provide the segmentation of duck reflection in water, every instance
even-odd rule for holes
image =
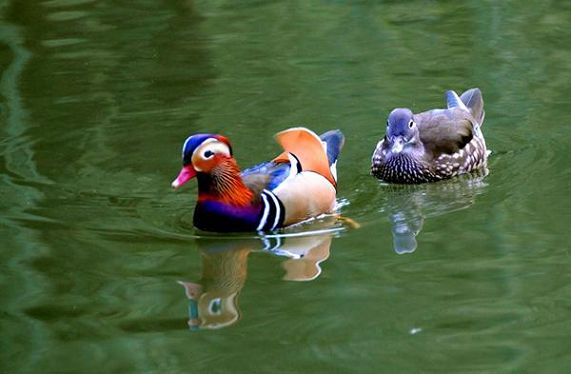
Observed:
[[[184,288],[186,296],[189,301],[189,317],[188,324],[191,330],[224,328],[237,322],[240,317],[238,298],[247,276],[247,268],[248,256],[253,252],[264,252],[288,258],[282,264],[285,271],[284,280],[293,281],[310,281],[317,278],[321,272],[320,263],[328,258],[331,243],[334,232],[327,232],[311,235],[297,236],[277,235],[258,238],[237,238],[205,237],[196,240],[202,259],[202,276],[198,282],[178,281]]]
[[[458,177],[454,179],[431,184],[415,185],[385,185],[386,197],[385,210],[388,214],[388,218],[391,223],[391,228],[393,240],[393,249],[398,254],[413,253],[418,245],[416,237],[421,233],[425,218],[435,217],[470,207],[474,203],[477,196],[484,192],[486,186],[484,179],[488,172],[488,169]]]

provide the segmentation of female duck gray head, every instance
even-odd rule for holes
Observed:
[[[413,112],[407,108],[397,108],[390,113],[387,122],[386,141],[392,154],[397,154],[408,151],[409,145],[416,145],[420,141],[418,128],[415,122]]]

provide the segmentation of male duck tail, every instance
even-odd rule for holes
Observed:
[[[336,163],[338,157],[344,144],[345,140],[344,136],[340,130],[330,130],[320,136],[321,140],[326,143],[326,149],[328,161],[330,166]]]

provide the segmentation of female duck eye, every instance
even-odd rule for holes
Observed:
[[[408,125],[410,129],[411,128],[414,126],[414,121],[411,120]]]
[[[212,158],[210,157],[214,156],[214,152],[210,151],[211,150],[206,150],[203,155],[205,159]]]

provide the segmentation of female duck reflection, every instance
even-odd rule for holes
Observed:
[[[317,278],[321,272],[320,263],[328,258],[333,232],[328,232],[307,236],[289,237],[277,236],[260,238],[228,239],[213,237],[207,237],[196,239],[202,258],[202,276],[198,282],[192,282],[178,281],[184,287],[186,295],[189,300],[189,317],[188,324],[191,330],[206,329],[216,329],[229,326],[237,322],[240,317],[240,311],[238,305],[238,296],[245,283],[247,272],[247,262],[249,253],[263,251],[288,258],[282,265],[285,271],[284,280],[293,281],[309,281]]]
[[[401,254],[414,252],[417,247],[416,237],[421,231],[425,218],[440,216],[447,213],[470,207],[474,202],[477,195],[483,193],[486,185],[483,180],[488,171],[484,170],[478,173],[469,174],[458,178],[433,184],[415,185],[386,185],[386,201],[384,209],[388,214],[388,218],[392,226],[393,248],[396,253]]]

